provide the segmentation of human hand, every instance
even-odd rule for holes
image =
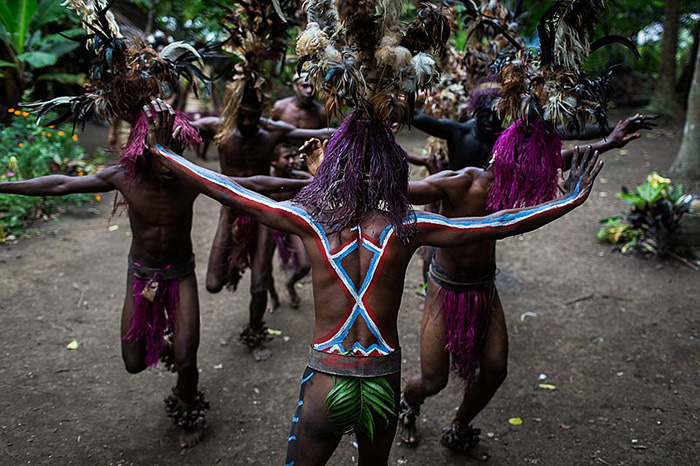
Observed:
[[[322,143],[318,138],[313,138],[306,141],[298,150],[301,160],[306,162],[309,171],[313,176],[321,164],[323,160],[328,143],[328,139]]]
[[[624,120],[620,120],[611,133],[609,137],[610,141],[614,147],[619,148],[623,147],[631,141],[641,137],[639,130],[645,129],[650,131],[657,125],[651,121],[658,118],[658,115],[647,115],[637,114]]]
[[[148,131],[146,143],[150,150],[154,150],[157,144],[171,149],[178,154],[182,152],[182,147],[176,143],[179,134],[182,128],[178,127],[173,132],[173,127],[175,119],[175,112],[171,106],[159,98],[151,101],[150,105],[145,105],[142,110],[147,114],[148,127]]]
[[[580,158],[580,152],[579,147],[575,147],[574,151],[570,173],[568,178],[560,185],[560,189],[564,195],[568,195],[578,193],[582,193],[588,195],[593,185],[595,179],[598,175],[603,165],[603,161],[598,161],[600,152],[592,150],[592,146],[588,145],[586,148],[582,158]]]

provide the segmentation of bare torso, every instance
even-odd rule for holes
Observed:
[[[280,141],[282,133],[269,131],[260,127],[255,135],[251,137],[244,137],[236,128],[231,136],[223,145],[219,146],[219,156],[222,173],[229,176],[242,176],[265,175],[269,174],[269,168],[274,148]]]
[[[275,120],[280,120],[295,126],[295,127],[305,129],[319,129],[327,126],[327,115],[325,110],[318,102],[313,102],[309,105],[303,106],[296,97],[293,96],[279,100],[274,104],[271,117]]]
[[[320,350],[345,352],[353,350],[354,354],[370,353],[375,355],[388,353],[398,348],[397,316],[400,306],[406,270],[414,250],[396,239],[391,228],[387,228],[388,223],[380,213],[364,220],[359,228],[347,229],[338,234],[327,236],[322,232],[302,237],[312,265],[315,315],[315,325],[313,335],[314,347]],[[371,328],[374,324],[379,329],[379,335]],[[342,327],[349,323],[346,334]]]
[[[132,182],[127,179],[124,170],[117,166],[109,169],[115,171],[109,180],[123,195],[127,203],[132,235],[130,254],[135,260],[147,266],[154,267],[179,264],[188,261],[192,254],[191,230],[192,224],[193,203],[199,192],[191,186],[175,177],[159,179],[152,175],[146,175]]]
[[[468,173],[470,180],[465,188],[459,192],[459,197],[454,199],[441,201],[439,213],[444,216],[450,218],[477,216],[486,215],[486,203],[488,192],[494,179],[492,171],[472,167],[461,169],[459,173]],[[438,248],[436,255],[436,262],[448,272],[465,275],[482,270],[490,265],[494,259],[495,247],[495,241],[489,240],[475,243],[464,247],[446,248]],[[449,176],[450,171],[444,173]]]

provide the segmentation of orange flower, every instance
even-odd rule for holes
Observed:
[[[30,114],[27,112],[22,112],[22,116],[24,117],[28,117]]]
[[[58,136],[64,136],[65,134],[65,132],[63,131],[58,131]]]
[[[83,172],[79,172],[78,175],[80,177],[84,176],[84,173]]]
[[[50,125],[49,127],[50,129],[54,129],[56,127],[54,125]]]
[[[20,147],[23,147],[25,145],[22,143],[18,143],[19,148]]]
[[[48,137],[52,137],[53,133],[46,133],[47,138]]]
[[[96,195],[95,198],[97,201],[101,201],[102,199],[103,198],[99,195]]]
[[[14,115],[18,116],[21,115],[21,111],[17,110],[15,110],[14,113]]]
[[[46,132],[42,132],[41,134],[42,136],[46,136],[48,134]]]
[[[72,137],[72,138],[74,141],[78,141],[78,136],[77,134],[73,134]]]
[[[8,111],[8,113],[14,113],[15,109],[13,108],[9,108]]]

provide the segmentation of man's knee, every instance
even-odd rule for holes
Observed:
[[[253,296],[262,294],[266,293],[270,282],[266,274],[259,274],[251,277],[251,284],[250,291]]]
[[[449,374],[448,373],[436,372],[437,373],[422,374],[422,382],[425,396],[432,396],[440,392],[447,386]]]
[[[222,280],[217,277],[213,276],[213,274],[208,274],[206,280],[206,288],[209,293],[216,293],[220,292],[223,288],[224,284],[223,280]]]
[[[123,355],[123,360],[126,370],[131,374],[137,374],[145,370],[147,366],[144,359],[131,356],[127,355]]]
[[[507,376],[507,362],[508,361],[504,360],[485,365],[480,368],[480,377],[485,381],[491,385],[500,386],[505,380]]]

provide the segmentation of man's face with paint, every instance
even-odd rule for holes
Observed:
[[[239,109],[236,121],[237,127],[242,135],[245,137],[252,137],[256,135],[258,131],[261,114],[261,110],[245,106],[241,106]]]
[[[489,104],[479,108],[475,113],[476,126],[479,133],[482,134],[488,138],[495,138],[500,134],[501,130],[502,121],[497,112]]]
[[[314,93],[313,86],[305,79],[298,79],[294,84],[294,89],[296,94],[298,98],[303,104],[308,105],[312,103],[314,99]]]

